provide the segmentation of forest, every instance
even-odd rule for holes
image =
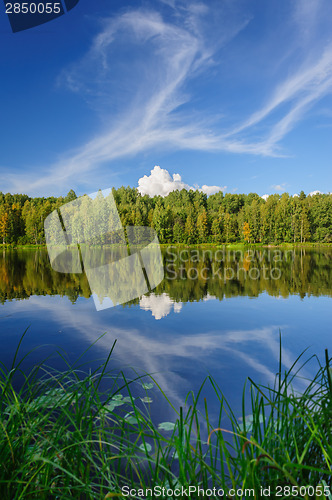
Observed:
[[[167,197],[141,195],[136,188],[122,187],[112,190],[123,227],[137,225],[154,227],[161,243],[199,244],[206,243],[222,244],[227,243],[258,243],[269,244],[314,242],[327,243],[332,242],[332,194],[324,194],[306,195],[303,191],[297,196],[291,196],[287,193],[270,195],[266,200],[255,193],[244,194],[218,193],[208,196],[200,191],[184,190],[171,192]],[[44,220],[52,211],[77,198],[75,193],[72,189],[65,197],[34,198],[20,194],[4,194],[0,191],[0,245],[40,245],[45,243]]]

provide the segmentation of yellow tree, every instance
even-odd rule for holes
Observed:
[[[245,241],[250,242],[251,234],[251,233],[248,221],[247,223],[246,221],[243,226],[243,230],[242,230],[244,238]]]
[[[7,212],[4,207],[0,207],[0,238],[2,238],[2,243],[5,244],[6,236],[8,232],[9,221],[9,217]]]

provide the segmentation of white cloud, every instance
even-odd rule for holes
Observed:
[[[227,188],[227,186],[213,186],[203,185],[199,190],[204,193],[208,195],[208,196],[216,193],[220,191],[225,191]]]
[[[214,300],[218,300],[218,298],[216,296],[212,295],[210,295],[209,291],[206,296],[203,299],[204,302]]]
[[[223,115],[224,109],[216,109],[214,114],[205,111],[194,118],[189,106],[192,99],[187,86],[190,81],[218,62],[220,51],[248,25],[251,16],[234,7],[227,7],[227,2],[220,2],[210,7],[200,4],[162,0],[175,11],[166,19],[154,9],[127,9],[125,13],[103,20],[102,30],[96,35],[84,57],[63,72],[59,81],[94,104],[101,114],[101,128],[84,143],[44,168],[44,172],[39,168],[37,173],[18,176],[8,172],[6,189],[17,192],[42,192],[55,186],[70,187],[78,181],[87,184],[96,178],[96,169],[119,158],[131,157],[150,150],[192,150],[273,156],[281,156],[280,145],[282,140],[317,102],[332,92],[332,46],[328,36],[319,36],[321,23],[327,25],[330,18],[329,2],[318,0],[319,8],[308,0],[300,0],[291,7],[286,42],[290,44],[289,52],[296,55],[277,73],[281,75],[266,91],[269,82],[263,82],[265,102],[239,120],[237,125],[230,127],[229,123],[222,122],[222,128],[218,128],[215,115]],[[268,64],[271,72],[281,63],[270,56]],[[124,64],[121,57],[112,57],[122,50],[125,59],[130,54],[130,63]],[[214,19],[222,19],[222,29],[210,29],[217,24]],[[215,100],[220,107],[220,94]],[[310,34],[301,38],[301,33]]]
[[[79,175],[80,183],[87,185],[96,179],[96,170],[102,165],[120,158],[133,156],[151,149],[185,149],[207,151],[246,151],[248,147],[233,139],[224,140],[220,134],[211,131],[211,125],[216,117],[182,115],[178,108],[191,100],[191,96],[183,90],[189,80],[214,64],[213,55],[224,45],[237,35],[250,21],[242,13],[231,15],[231,20],[224,25],[222,33],[201,27],[201,19],[209,14],[210,20],[217,19],[218,12],[208,8],[193,8],[192,4],[183,2],[172,19],[166,21],[157,11],[145,9],[127,10],[124,14],[104,20],[102,30],[94,39],[89,50],[82,59],[62,72],[59,83],[65,85],[72,91],[81,95],[91,104],[95,104],[102,117],[103,127],[89,140],[74,150],[66,153],[57,161],[45,168],[43,173],[39,167],[36,175],[17,176],[10,173],[6,176],[10,191],[43,192],[48,188],[61,187],[62,191],[76,183]],[[125,49],[124,58],[130,53],[134,55],[132,63],[125,65],[117,53]],[[116,64],[120,65],[118,69],[119,78],[114,78]],[[254,152],[255,148],[250,145],[249,152]],[[115,52],[117,57],[111,58]]]
[[[208,323],[196,331],[190,332],[174,329],[166,335],[164,330],[124,326],[111,323],[109,318],[95,312],[92,299],[79,299],[74,308],[67,298],[31,296],[29,300],[8,303],[11,312],[16,315],[25,313],[33,307],[44,317],[54,318],[63,332],[69,328],[90,345],[95,343],[100,355],[106,358],[115,340],[120,339],[116,347],[116,366],[125,367],[139,367],[139,373],[152,374],[167,395],[172,395],[172,401],[176,401],[178,406],[182,405],[188,389],[182,389],[191,377],[177,374],[178,361],[192,367],[196,363],[197,367],[203,366],[209,353],[215,354],[209,360],[209,367],[211,372],[221,358],[239,359],[243,367],[250,367],[262,374],[272,385],[276,376],[271,366],[272,359],[277,365],[280,345],[279,334],[280,328],[286,331],[287,325],[275,325],[265,326],[260,329],[235,330],[221,329],[211,330]],[[283,346],[282,355],[283,366],[285,371],[293,365],[296,354]],[[305,390],[310,373],[305,369],[293,388],[301,392]],[[169,301],[174,309],[183,305],[173,301],[165,292],[162,296],[165,304]],[[101,336],[99,332],[108,332]],[[57,340],[57,345],[61,344],[61,340]],[[264,347],[263,351],[256,346]]]
[[[180,313],[182,308],[182,303],[173,301],[166,293],[159,295],[153,293],[148,296],[143,296],[140,300],[140,308],[146,311],[151,311],[156,320],[160,320],[170,314],[172,307],[175,313]]]
[[[163,169],[159,166],[155,166],[151,171],[150,176],[145,175],[138,180],[138,191],[143,195],[155,196],[156,195],[167,196],[171,192],[175,190],[188,189],[195,189],[184,182],[183,183],[180,174],[173,174],[173,178],[166,169]]]
[[[320,25],[323,20],[321,14],[322,12],[326,12],[326,3],[324,6],[324,0],[299,0],[294,3],[294,19],[299,28],[298,32],[299,44],[310,43],[317,31],[317,29],[321,29]],[[324,15],[329,19],[325,21],[330,22],[329,14]]]
[[[311,192],[307,195],[309,196],[313,196],[317,194],[322,194],[322,192],[318,190],[315,190]]]
[[[296,124],[312,106],[315,102],[332,93],[332,43],[322,51],[317,60],[317,54],[308,58],[293,75],[280,82],[272,94],[266,105],[259,110],[255,112],[241,125],[232,131],[232,135],[237,134],[245,130],[251,129],[255,125],[259,124],[272,115],[277,110],[282,113],[282,117],[275,120],[266,137],[262,142],[255,146],[260,147],[262,154],[271,155],[275,154],[277,144],[294,128]]]
[[[322,192],[318,190],[315,190],[309,193],[308,194],[307,196],[313,196],[317,194],[323,194]],[[299,194],[293,194],[293,197],[299,197]]]
[[[284,183],[280,184],[272,185],[271,187],[277,191],[285,191],[285,189],[286,183]]]
[[[282,185],[276,185],[272,186],[274,189],[282,191],[281,190],[285,191],[284,190],[284,184]],[[323,194],[321,191],[317,190],[316,190],[309,193],[308,196],[313,196],[317,194]],[[264,195],[260,197],[263,198],[266,202],[267,198],[271,195],[267,194],[264,194]],[[293,197],[299,197],[299,195],[297,194],[293,194]]]
[[[194,190],[198,188],[200,191],[209,195],[226,189],[226,186],[223,187],[219,186],[210,186],[204,185],[200,188],[197,186],[193,187],[183,182],[180,174],[176,173],[171,176],[167,170],[163,169],[159,166],[155,166],[151,171],[149,176],[145,175],[138,180],[138,191],[143,195],[156,196],[154,195],[166,196],[172,191],[185,189],[188,190]]]

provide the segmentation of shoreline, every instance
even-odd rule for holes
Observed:
[[[303,249],[332,248],[332,243],[322,242],[291,243],[286,242],[280,243],[213,243],[208,242],[204,243],[189,244],[183,243],[173,243],[161,243],[159,244],[162,249],[172,246],[172,247],[183,248],[212,248],[218,249],[222,248],[233,249],[258,249],[262,248],[277,249],[284,249],[282,248],[290,249],[294,248]],[[8,244],[0,244],[0,249],[4,250],[39,249],[47,249],[47,244],[30,244],[26,245]],[[91,248],[112,248],[112,245],[92,245]],[[74,248],[78,245],[74,244],[72,245],[68,245]]]

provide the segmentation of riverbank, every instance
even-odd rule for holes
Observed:
[[[207,377],[197,394],[189,394],[183,407],[176,409],[152,376],[127,380],[121,373],[116,376],[107,369],[114,347],[105,363],[92,373],[84,373],[81,367],[70,367],[64,372],[56,372],[43,363],[24,376],[24,384],[17,390],[17,377],[23,378],[17,351],[11,368],[0,372],[0,402],[2,415],[0,441],[0,491],[2,499],[23,498],[75,498],[96,499],[119,498],[156,498],[158,492],[164,488],[165,498],[173,499],[187,495],[182,491],[191,492],[190,498],[198,498],[197,486],[211,498],[222,497],[243,500],[248,497],[263,498],[262,487],[270,497],[305,498],[317,497],[331,499],[330,487],[332,447],[331,437],[332,387],[330,361],[326,351],[323,367],[318,362],[316,375],[302,394],[293,393],[292,387],[303,363],[301,355],[287,373],[281,373],[281,359],[278,368],[274,387],[257,386],[250,378],[243,392],[242,415],[235,415],[225,399],[222,390],[211,377]],[[152,422],[151,406],[157,393],[173,411],[173,420],[166,422]],[[212,387],[215,401],[220,408],[219,415],[213,417],[208,411],[213,402],[202,397],[208,385]],[[99,388],[107,382],[108,388],[104,393]]]
[[[222,243],[218,244],[209,242],[205,243],[190,244],[182,243],[164,243],[160,244],[161,248],[166,248],[172,246],[180,248],[205,248],[218,249],[222,248],[233,249],[239,249],[243,250],[250,249],[271,248],[288,249],[308,249],[312,248],[313,249],[332,248],[332,243],[317,242],[295,243],[281,243],[277,244],[273,243],[266,244],[260,243]],[[0,244],[0,249],[41,249],[39,248],[47,249],[46,244],[35,245],[33,244],[26,245],[6,244]],[[113,247],[110,245],[94,245],[93,248],[108,248]],[[73,248],[75,248],[77,244],[72,244]]]

